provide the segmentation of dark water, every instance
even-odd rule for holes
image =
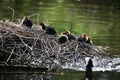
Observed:
[[[83,33],[85,33],[92,37],[95,45],[109,46],[110,47],[110,51],[109,51],[111,55],[119,55],[120,53],[120,0],[0,0],[0,19],[7,19],[15,21],[20,18],[20,19],[24,17],[25,15],[30,16],[32,16],[30,18],[35,22],[33,23],[37,23],[37,20],[47,22],[45,23],[52,25],[57,30],[59,36],[59,33],[65,30],[69,30],[71,25],[73,26],[72,32],[77,36]],[[119,79],[120,74],[115,72],[100,72],[94,74],[94,80],[119,80],[120,78]],[[84,73],[79,72],[76,74],[75,75],[70,72],[69,74],[61,75],[58,74],[51,77],[55,77],[51,80],[84,80]],[[1,80],[43,80],[41,79],[40,79],[40,75],[24,75],[24,77],[21,75],[8,75],[14,77],[9,79],[6,78],[10,78],[5,76],[7,75],[1,75]],[[13,8],[15,11],[14,19],[12,19],[12,10],[9,8]],[[14,78],[18,78],[16,79],[12,79]]]
[[[72,71],[68,71],[64,70],[63,72],[50,73],[46,74],[0,74],[0,80],[85,80],[86,78],[85,77],[85,73],[84,72]],[[93,80],[119,80],[120,78],[119,79],[120,73],[114,72],[94,72],[93,75]]]

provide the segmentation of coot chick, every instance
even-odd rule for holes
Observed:
[[[83,34],[76,39],[80,42],[86,42],[88,38],[86,34]]]
[[[41,25],[42,28],[45,32],[46,33],[50,35],[55,35],[56,37],[57,33],[56,31],[53,27],[49,26],[46,26],[44,23],[40,22],[39,25]]]
[[[68,40],[76,40],[76,37],[75,36],[71,34],[69,30],[66,30],[61,34],[66,35],[68,36]]]
[[[32,28],[33,24],[32,20],[29,20],[31,19],[27,16],[26,15],[23,19],[21,24],[29,28]]]
[[[62,44],[68,41],[68,36],[64,35],[62,35],[58,38],[58,42],[61,44]]]
[[[93,43],[91,38],[89,36],[86,42],[88,44],[92,45]]]

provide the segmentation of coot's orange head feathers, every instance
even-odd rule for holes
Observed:
[[[61,34],[66,35],[70,35],[70,31],[68,30],[66,30]]]
[[[42,22],[39,22],[39,25],[44,26],[46,25]]]
[[[82,36],[81,36],[83,39],[88,40],[88,36],[86,34],[82,34]]]

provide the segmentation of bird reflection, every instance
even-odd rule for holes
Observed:
[[[52,75],[48,74],[46,75],[44,75],[42,80],[52,80],[52,77],[51,79]]]
[[[85,74],[86,80],[93,80],[93,74],[92,70],[93,64],[92,59],[89,59],[89,60],[86,66],[86,70]]]

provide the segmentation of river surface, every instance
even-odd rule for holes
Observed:
[[[65,70],[62,72],[63,71],[55,73],[50,73],[45,75],[35,74],[0,74],[0,80],[86,80],[85,77],[85,76],[84,72],[76,71],[71,71]],[[119,79],[120,74],[117,72],[94,72],[93,75],[93,80],[119,80],[120,78]]]
[[[49,25],[51,25],[58,31],[58,37],[60,33],[65,30],[70,30],[70,29],[72,25],[72,33],[78,36],[84,33],[92,37],[94,45],[102,46],[106,46],[110,48],[109,51],[110,55],[114,57],[114,55],[119,55],[120,53],[120,0],[0,0],[0,19],[8,19],[11,21],[16,21],[16,23],[18,19],[22,19],[23,17],[27,15],[28,16],[33,20],[36,25],[38,21],[42,21]],[[73,72],[69,71],[67,72],[63,71],[65,72],[64,75],[59,74],[55,74],[51,76],[52,78],[52,80],[84,80],[84,72]],[[95,72],[93,76],[94,76],[94,80],[120,80],[120,73],[118,72]],[[13,77],[14,78],[6,77],[6,75],[1,75],[1,79],[0,80],[43,80],[39,77],[41,77],[41,75],[26,75],[22,76],[14,75],[8,75]],[[14,11],[14,16],[13,13],[13,9]]]

